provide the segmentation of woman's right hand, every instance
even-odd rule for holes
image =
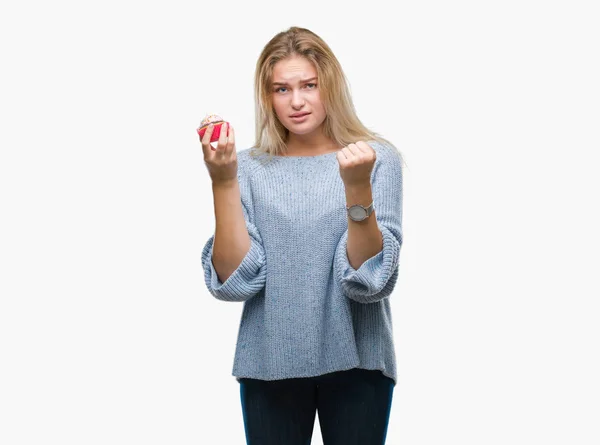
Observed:
[[[237,180],[237,154],[235,146],[235,138],[233,128],[228,126],[228,123],[223,123],[222,126],[216,149],[212,148],[210,141],[214,126],[207,129],[201,141],[204,154],[204,161],[206,165],[213,183],[213,185],[218,185],[230,183]]]

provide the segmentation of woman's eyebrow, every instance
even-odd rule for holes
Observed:
[[[312,80],[316,80],[318,78],[316,77],[311,77],[313,78],[306,79],[301,81],[301,83],[304,83]],[[289,85],[285,82],[273,82],[273,85]]]

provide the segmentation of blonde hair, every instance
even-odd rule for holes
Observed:
[[[307,29],[294,26],[275,35],[264,47],[256,63],[254,86],[255,86],[255,142],[250,154],[282,155],[286,153],[286,141],[289,130],[282,125],[275,113],[272,103],[272,86],[274,66],[277,62],[296,55],[305,58],[313,64],[317,72],[321,100],[326,112],[323,128],[325,136],[341,146],[346,146],[355,142],[373,140],[392,147],[400,154],[396,147],[378,134],[368,129],[357,117],[345,75],[339,62],[329,47],[318,35]]]

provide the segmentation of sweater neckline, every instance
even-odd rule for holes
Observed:
[[[289,159],[292,160],[315,159],[325,158],[336,154],[341,150],[337,150],[337,151],[330,152],[322,154],[316,155],[294,156],[289,156],[273,155],[272,157],[279,160]]]

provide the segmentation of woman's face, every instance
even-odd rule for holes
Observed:
[[[293,56],[275,63],[273,74],[272,93],[272,101],[275,112],[281,123],[291,132],[301,135],[306,135],[317,131],[325,119],[326,113],[320,98],[316,69],[310,61],[300,56]],[[293,118],[292,116],[299,113],[308,113],[303,118]]]

